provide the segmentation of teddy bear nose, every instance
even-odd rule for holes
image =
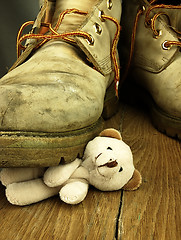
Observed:
[[[110,168],[115,167],[118,165],[117,161],[115,160],[116,161],[112,161],[112,159],[110,159],[110,163],[109,161],[106,166]]]
[[[105,164],[98,167],[100,167],[107,166],[105,167],[111,168],[116,167],[118,164],[116,160],[114,161],[113,162],[111,158],[109,161],[110,162],[108,162]]]

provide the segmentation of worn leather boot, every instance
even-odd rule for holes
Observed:
[[[117,45],[120,30],[121,0],[76,0],[45,0],[35,22],[28,22],[23,25],[18,33],[17,42],[17,50],[18,58],[8,74],[3,77],[0,81],[0,166],[5,167],[24,166],[28,167],[33,166],[48,166],[57,165],[61,162],[66,163],[73,160],[78,156],[81,157],[85,146],[87,142],[99,133],[103,126],[102,115],[106,118],[110,117],[117,111],[114,107],[117,103],[115,92],[115,86],[118,82],[119,76]],[[33,24],[31,32],[23,35],[24,27]]]
[[[129,92],[129,98],[133,95],[138,99],[145,103],[148,108],[149,108],[154,125],[162,132],[166,133],[169,136],[181,139],[181,54],[180,50],[181,42],[181,5],[165,5],[163,1],[153,1],[149,2],[146,0],[127,0],[123,2],[122,11],[123,11],[121,23],[122,27],[120,41],[120,53],[125,62],[121,63],[123,70],[121,74],[123,79],[127,77],[125,84]],[[123,93],[125,89],[121,91]]]

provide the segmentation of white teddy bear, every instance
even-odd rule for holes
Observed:
[[[4,168],[0,173],[0,179],[2,184],[6,186],[6,196],[9,202],[16,205],[28,205],[43,200],[59,193],[61,200],[69,204],[77,204],[84,200],[88,192],[89,183],[101,191],[111,191],[118,190],[122,188],[126,190],[135,190],[141,185],[141,175],[134,167],[132,153],[129,146],[123,142],[120,133],[114,129],[106,129],[100,133],[100,135],[88,143],[85,149],[83,160],[77,158],[72,163],[47,168]]]

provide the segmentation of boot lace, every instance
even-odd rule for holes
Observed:
[[[153,0],[149,2],[151,4],[150,5],[147,10],[146,10],[144,6],[138,10],[135,20],[133,29],[132,33],[131,42],[130,53],[128,62],[126,70],[124,75],[122,81],[124,81],[128,73],[128,71],[130,67],[134,49],[135,40],[137,29],[139,19],[142,14],[145,13],[145,25],[146,27],[150,27],[153,32],[153,36],[156,38],[158,38],[162,34],[161,30],[156,29],[156,21],[159,16],[163,15],[167,17],[169,23],[168,23],[171,29],[177,34],[178,40],[179,41],[172,41],[166,40],[162,43],[162,47],[164,50],[168,50],[172,47],[181,47],[181,32],[172,27],[169,15],[168,14],[164,12],[162,12],[154,13],[156,14],[152,17],[150,17],[151,12],[156,9],[181,9],[181,5],[175,6],[175,5],[155,4],[158,0]]]
[[[36,50],[37,49],[48,41],[54,39],[61,39],[70,43],[76,44],[76,41],[72,38],[76,36],[82,37],[87,40],[90,45],[94,44],[94,40],[90,34],[86,32],[77,30],[77,31],[66,32],[61,34],[57,32],[65,16],[66,15],[71,13],[75,14],[86,15],[88,14],[88,12],[79,10],[74,8],[72,9],[68,9],[64,11],[59,15],[58,20],[54,28],[53,28],[51,23],[47,23],[45,22],[41,23],[42,31],[40,28],[40,32],[36,34],[34,33],[30,33],[22,35],[24,28],[30,25],[34,25],[34,21],[29,21],[24,23],[21,27],[18,33],[17,38],[17,59],[26,48],[26,46],[22,44],[25,40],[30,39],[34,39],[39,40],[37,44],[34,49]],[[116,26],[116,31],[112,44],[111,52],[111,56],[114,68],[115,75],[114,78],[116,95],[118,96],[118,88],[120,75],[119,64],[116,55],[116,49],[121,29],[120,25],[118,20],[110,16],[105,15],[102,11],[101,14],[100,18],[103,20],[109,20],[113,22]],[[94,69],[96,69],[95,66]]]

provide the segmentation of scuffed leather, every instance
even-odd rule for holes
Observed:
[[[94,69],[87,60],[85,53],[76,45],[74,46],[60,40],[55,41],[51,40],[45,44],[28,59],[24,55],[19,63],[20,65],[11,71],[0,80],[0,130],[6,131],[16,130],[14,131],[53,132],[65,132],[83,128],[90,125],[98,120],[102,113],[105,93],[106,89],[113,80],[113,70],[106,71],[104,75],[100,72]],[[104,53],[109,59],[110,55],[110,47],[115,33],[115,29],[112,23],[102,25],[103,31],[107,33],[108,40],[104,38],[104,42],[109,43],[105,54],[105,48],[98,46],[102,46],[102,37],[95,40],[101,42],[89,50],[89,54],[95,54],[104,59]],[[114,16],[120,18],[121,12],[120,0],[116,0],[112,2],[116,9],[120,8],[119,13]],[[87,23],[92,22],[92,18],[88,18],[96,13],[97,6],[90,11],[88,16]],[[101,9],[107,13],[107,5],[105,4]],[[29,43],[29,53],[31,53],[31,46],[35,43]],[[100,1],[102,4],[107,1]],[[43,16],[43,12],[39,15]],[[97,19],[96,15],[93,19]]]

